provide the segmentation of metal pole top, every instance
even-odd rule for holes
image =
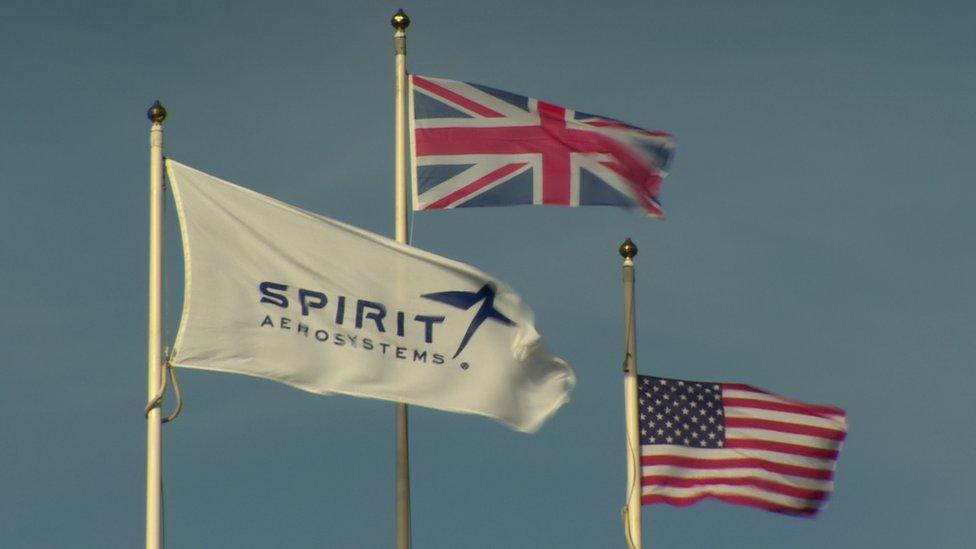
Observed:
[[[619,250],[620,255],[626,260],[632,260],[637,254],[638,248],[629,237],[620,245]]]
[[[398,31],[405,31],[410,24],[410,20],[409,18],[402,9],[399,9],[393,16],[391,20],[391,25]]]
[[[147,113],[148,119],[154,124],[162,124],[165,119],[167,115],[167,111],[161,104],[157,99],[149,109]]]

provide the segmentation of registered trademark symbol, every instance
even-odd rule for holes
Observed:
[[[469,363],[465,362],[461,362],[460,366],[462,370],[466,370],[470,367]]]

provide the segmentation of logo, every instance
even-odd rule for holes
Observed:
[[[263,281],[258,284],[260,303],[291,311],[290,315],[275,318],[264,313],[260,328],[277,328],[323,343],[330,342],[336,346],[356,348],[415,362],[445,364],[446,354],[438,352],[435,342],[435,328],[449,321],[448,316],[412,312],[391,308],[384,303],[363,298],[334,294],[272,281]],[[482,325],[489,319],[508,327],[518,325],[495,308],[496,290],[492,284],[486,283],[477,291],[446,291],[421,294],[420,298],[438,302],[462,310],[477,308],[451,359],[458,358]],[[466,370],[470,365],[463,361],[459,366]],[[423,344],[416,343],[422,338]]]
[[[479,327],[487,320],[491,319],[507,326],[513,326],[517,324],[494,308],[495,290],[490,284],[485,284],[478,292],[456,291],[449,291],[424,294],[421,297],[440,302],[460,309],[467,310],[480,302],[481,306],[472,319],[465,334],[452,358],[457,358]]]

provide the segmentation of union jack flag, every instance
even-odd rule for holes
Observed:
[[[411,149],[413,164],[413,202],[415,211],[463,207],[538,204],[567,206],[610,205],[640,208],[652,217],[665,217],[657,197],[674,149],[674,142],[668,133],[645,130],[611,119],[579,112],[543,101],[476,84],[411,75],[410,79]]]

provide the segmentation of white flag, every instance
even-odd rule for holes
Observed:
[[[315,393],[337,393],[381,399],[496,418],[521,431],[534,431],[566,401],[576,379],[569,365],[549,352],[533,325],[533,314],[507,286],[474,268],[288,205],[167,159],[167,167],[182,230],[185,267],[185,291],[183,313],[171,361],[174,366],[239,373],[275,380]]]

